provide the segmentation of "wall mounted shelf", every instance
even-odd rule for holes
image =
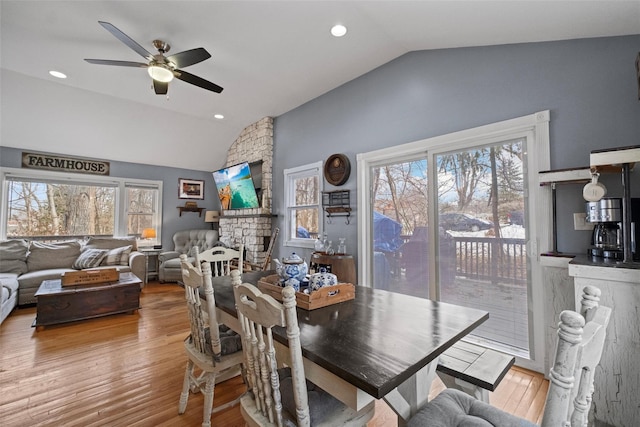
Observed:
[[[349,224],[351,212],[350,201],[350,190],[337,190],[339,191],[323,192],[322,195],[322,204],[327,216],[329,220],[333,217],[339,217],[341,216],[346,217],[346,224]]]
[[[182,213],[185,212],[198,212],[200,217],[205,208],[195,207],[178,206],[179,212],[180,210],[179,216],[182,216]]]

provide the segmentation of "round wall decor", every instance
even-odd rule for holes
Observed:
[[[343,185],[348,179],[350,175],[350,162],[347,156],[343,154],[334,154],[329,156],[324,165],[324,178],[331,184],[337,186]]]

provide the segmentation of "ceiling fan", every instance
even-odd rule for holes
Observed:
[[[148,63],[126,61],[95,59],[85,59],[88,63],[105,65],[146,68],[153,81],[155,93],[159,95],[167,94],[169,83],[174,77],[178,79],[210,91],[218,93],[222,92],[223,88],[211,82],[182,70],[181,68],[196,64],[212,57],[204,48],[197,48],[185,51],[169,56],[164,56],[170,49],[170,45],[164,41],[158,40],[153,41],[154,47],[158,50],[159,54],[153,55],[116,27],[109,22],[98,21],[102,26],[119,40],[149,61]]]

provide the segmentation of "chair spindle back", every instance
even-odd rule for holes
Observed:
[[[191,336],[198,351],[204,354],[211,353],[216,361],[220,361],[221,355],[221,345],[215,307],[215,298],[212,283],[211,269],[209,263],[203,263],[200,270],[188,262],[186,254],[181,254],[180,257],[182,272],[182,276],[185,289],[185,296],[187,301],[191,332]],[[206,330],[209,330],[211,345],[210,349],[207,348],[206,337]],[[199,287],[203,287],[205,295],[205,300],[200,298]]]
[[[283,304],[278,302],[270,296],[262,293],[255,285],[244,283],[234,287],[234,291],[238,315],[243,331],[243,349],[247,366],[250,390],[253,394],[256,406],[266,419],[278,426],[283,426],[283,416],[277,358],[271,328],[278,326],[286,328],[289,345],[289,352],[292,383],[296,410],[297,426],[310,426],[310,419],[306,384],[300,340],[300,332],[297,319],[295,292],[292,287],[284,287],[283,292]]]
[[[598,288],[591,286],[585,286],[581,301],[580,313],[568,310],[561,312],[558,333],[558,339],[554,364],[549,374],[550,382],[542,423],[542,427],[561,426],[569,425],[575,427],[587,426],[587,419],[591,403],[591,399],[594,389],[594,371],[600,360],[603,350],[607,327],[612,312],[609,307],[599,306],[599,299],[601,292]]]

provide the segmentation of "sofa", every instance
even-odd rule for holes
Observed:
[[[189,262],[194,263],[194,248],[197,247],[200,252],[216,246],[224,245],[219,241],[219,235],[217,230],[205,229],[192,229],[176,232],[173,237],[174,250],[170,251],[161,252],[158,257],[159,265],[159,280],[161,283],[170,282],[177,282],[182,280],[181,266],[179,256],[186,253]]]
[[[15,307],[36,303],[35,294],[43,280],[59,279],[63,273],[86,269],[116,268],[121,272],[131,272],[144,281],[146,270],[146,260],[144,254],[138,252],[135,238],[111,238],[91,237],[85,240],[74,240],[51,243],[13,239],[0,242],[0,280],[2,295],[0,310],[0,324]]]

